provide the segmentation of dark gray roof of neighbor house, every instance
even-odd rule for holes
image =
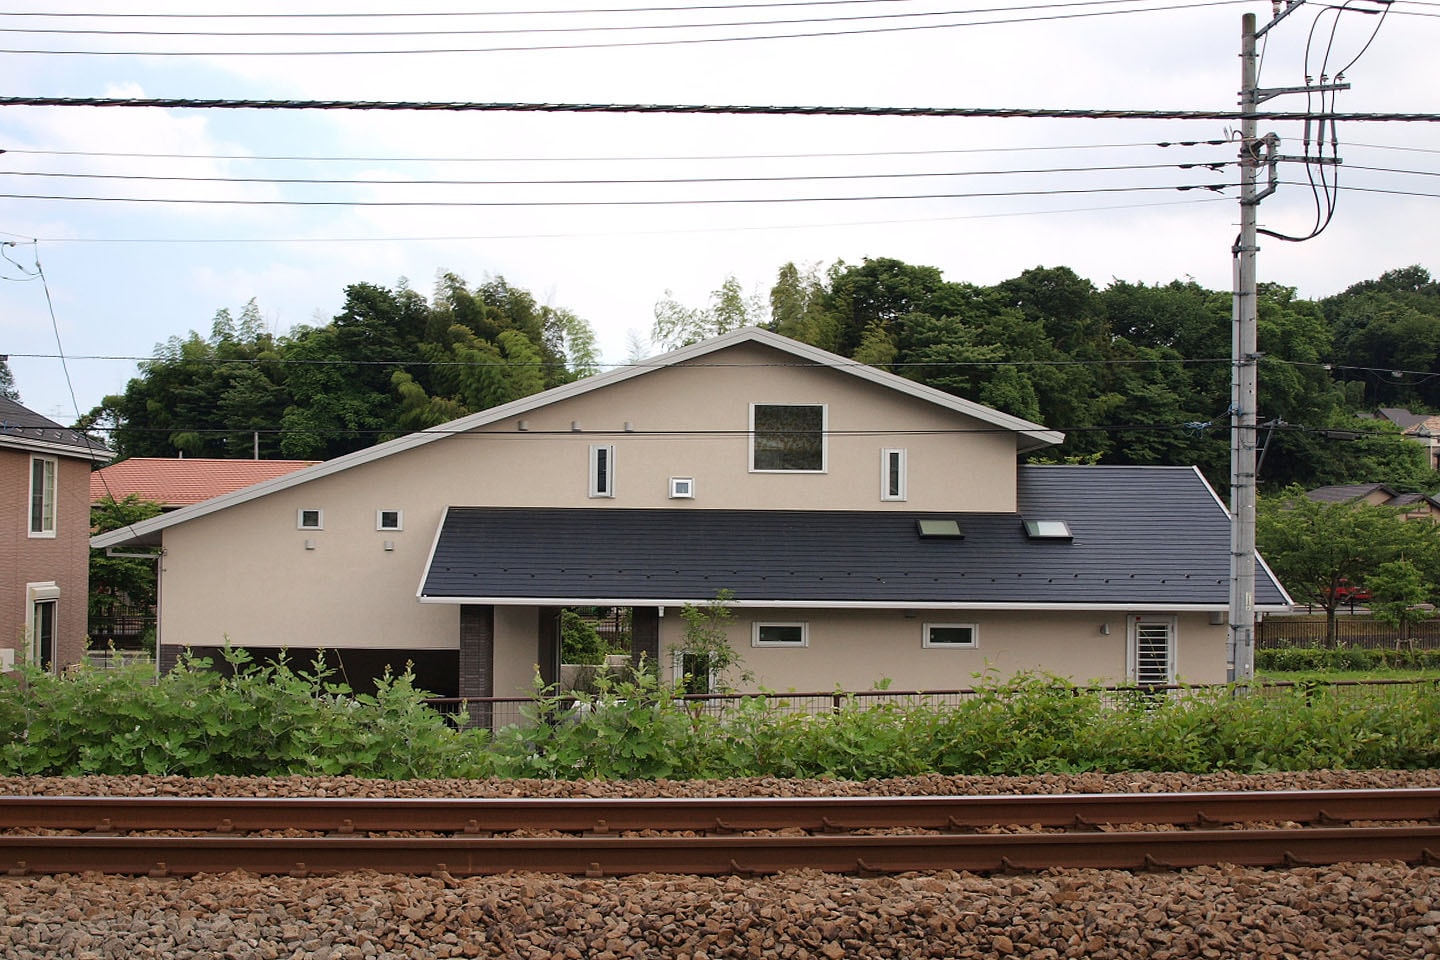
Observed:
[[[1362,484],[1349,484],[1325,486],[1311,490],[1306,493],[1307,498],[1317,502],[1345,502],[1369,496],[1372,492],[1381,491],[1387,495],[1387,500],[1395,497],[1395,491],[1382,483],[1366,483]]]
[[[114,453],[77,431],[65,427],[39,414],[8,398],[0,397],[0,446],[11,446],[54,453],[58,455],[79,456],[94,460],[109,460]]]
[[[1394,423],[1403,431],[1407,431],[1422,424],[1429,418],[1430,414],[1420,413],[1414,413],[1405,408],[1395,408],[1381,407],[1378,412],[1382,417]]]
[[[1225,606],[1229,596],[1229,524],[1226,512],[1199,474],[1191,468],[1147,467],[1027,466],[1019,468],[1019,513],[943,513],[899,510],[839,511],[581,508],[450,507],[421,587],[421,598],[444,601],[519,602],[529,599],[576,602],[704,601],[727,589],[738,603],[1063,605],[1074,604]],[[1071,539],[1032,540],[1026,536],[1023,520],[1065,521]],[[1257,569],[1257,606],[1287,605],[1288,599],[1262,566]],[[962,537],[920,536],[917,520],[954,519]]]

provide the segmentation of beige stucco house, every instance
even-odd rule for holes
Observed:
[[[1020,455],[1061,441],[1054,431],[753,327],[401,438],[95,538],[95,547],[162,548],[159,635],[162,668],[184,648],[328,648],[340,651],[350,676],[409,661],[426,687],[447,696],[509,696],[529,691],[536,668],[549,680],[558,674],[558,613],[566,606],[624,607],[632,610],[635,654],[654,657],[670,672],[683,627],[679,608],[732,593],[729,639],[760,686],[784,690],[866,689],[883,678],[898,690],[969,686],[978,672],[1041,668],[1080,679],[1223,681],[1227,673],[1228,523],[1224,507],[1192,468],[1021,466]],[[1263,566],[1256,600],[1261,609],[1285,608],[1289,600]]]

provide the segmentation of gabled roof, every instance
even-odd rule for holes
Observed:
[[[741,344],[756,343],[787,353],[800,362],[821,366],[883,386],[1015,433],[1019,452],[1063,442],[1062,433],[759,328],[746,327],[634,365],[625,366],[470,415],[431,429],[420,431],[272,480],[92,538],[92,546],[101,548],[127,543],[158,543],[161,530],[257,498],[406,451],[463,432],[527,413],[552,403],[582,395],[659,370],[679,366]]]
[[[91,474],[90,493],[92,503],[111,495],[117,501],[133,494],[144,500],[158,503],[167,509],[187,506],[315,465],[318,461],[284,460],[242,460],[195,458],[131,458],[107,466]]]
[[[1364,484],[1350,484],[1326,486],[1311,490],[1306,493],[1307,498],[1317,502],[1346,502],[1367,497],[1374,493],[1379,492],[1385,495],[1387,501],[1396,497],[1396,491],[1382,483],[1368,483]]]
[[[1397,425],[1403,433],[1411,433],[1428,422],[1431,418],[1431,414],[1419,413],[1414,413],[1405,408],[1391,408],[1383,407],[1378,409],[1379,415]]]
[[[421,601],[440,603],[667,605],[707,602],[723,589],[733,592],[735,606],[940,607],[1032,609],[1123,608],[1135,610],[1224,609],[1229,601],[1229,518],[1208,484],[1194,467],[1020,466],[1018,513],[943,514],[896,511],[801,511],[450,507],[419,590]],[[1263,609],[1287,608],[1290,600],[1263,562],[1257,571],[1256,604]],[[1071,540],[1028,540],[1021,520],[1065,520],[1072,534]],[[944,516],[956,520],[964,538],[921,538],[916,521]]]
[[[77,431],[64,427],[8,398],[0,397],[0,447],[8,447],[61,456],[78,457],[97,462],[107,461],[114,455],[112,451]]]

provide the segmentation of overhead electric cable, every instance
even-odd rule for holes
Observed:
[[[1080,0],[1080,2],[1028,4],[955,10],[916,11],[779,19],[565,26],[526,26],[491,28],[471,28],[449,25],[433,29],[407,30],[394,29],[353,31],[328,28],[322,31],[274,31],[242,30],[212,31],[34,27],[0,27],[0,33],[56,35],[232,38],[265,38],[294,37],[313,38],[502,35],[608,32],[646,32],[660,30],[728,28],[759,26],[790,26],[820,23],[840,23],[883,20],[887,21],[956,16],[974,16],[998,13],[1011,14],[1022,11],[1125,5],[1132,6],[1147,0]],[[1113,11],[1098,11],[1083,15],[1133,13],[1227,5],[1244,0],[1200,0],[1193,3]],[[530,17],[553,16],[549,11],[535,10]]]
[[[12,96],[0,98],[0,106],[122,108],[388,111],[560,113],[613,114],[686,114],[715,115],[903,117],[957,118],[1108,119],[1239,121],[1244,115],[1259,120],[1281,121],[1314,119],[1309,112],[1282,112],[1243,114],[1237,111],[1058,108],[774,106],[770,105],[563,103],[316,100],[271,100],[167,98],[91,98]],[[1440,122],[1440,114],[1431,113],[1325,113],[1330,120],[1392,122]]]
[[[0,198],[63,201],[202,204],[241,206],[410,207],[433,208],[526,207],[702,206],[872,201],[959,199],[998,197],[1072,195],[1078,194],[1205,190],[1218,191],[1233,188],[1237,184],[1195,184],[1002,191],[990,192],[808,197],[597,200],[393,201],[242,199],[220,198],[161,198],[0,193]]]
[[[198,177],[174,175],[135,174],[114,174],[0,170],[0,176],[67,179],[207,183],[247,183],[289,185],[480,186],[562,186],[718,184],[731,183],[789,183],[800,182],[998,176],[1189,169],[1198,168],[1214,172],[1235,164],[1234,159],[1207,163],[1173,164],[1142,164],[996,170],[754,176],[609,179],[590,178],[584,179],[467,180],[441,179],[405,180],[370,178]]]
[[[762,154],[714,154],[525,156],[378,156],[215,154],[108,151],[51,150],[10,147],[0,150],[3,154],[161,159],[332,162],[417,162],[432,163],[641,162],[850,158],[1053,151],[1171,147],[1225,146],[1232,142],[1224,139],[1090,144],[1067,144],[869,151],[809,152]]]

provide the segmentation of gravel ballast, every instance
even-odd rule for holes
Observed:
[[[7,958],[352,958],[509,957],[532,958],[795,958],[1145,958],[1340,957],[1440,959],[1440,866],[1382,862],[1270,870],[1227,865],[1169,872],[1081,870],[990,876],[945,872],[877,877],[835,876],[806,870],[769,877],[646,876],[596,879],[523,874],[457,879],[416,878],[360,873],[328,878],[257,877],[239,873],[170,880],[98,876],[0,877],[0,956]],[[925,777],[866,782],[755,780],[684,782],[418,781],[395,783],[338,778],[0,778],[0,793],[32,795],[399,796],[582,796],[911,795],[1440,786],[1440,771],[1367,771],[1248,776],[1145,774],[1021,777]]]

